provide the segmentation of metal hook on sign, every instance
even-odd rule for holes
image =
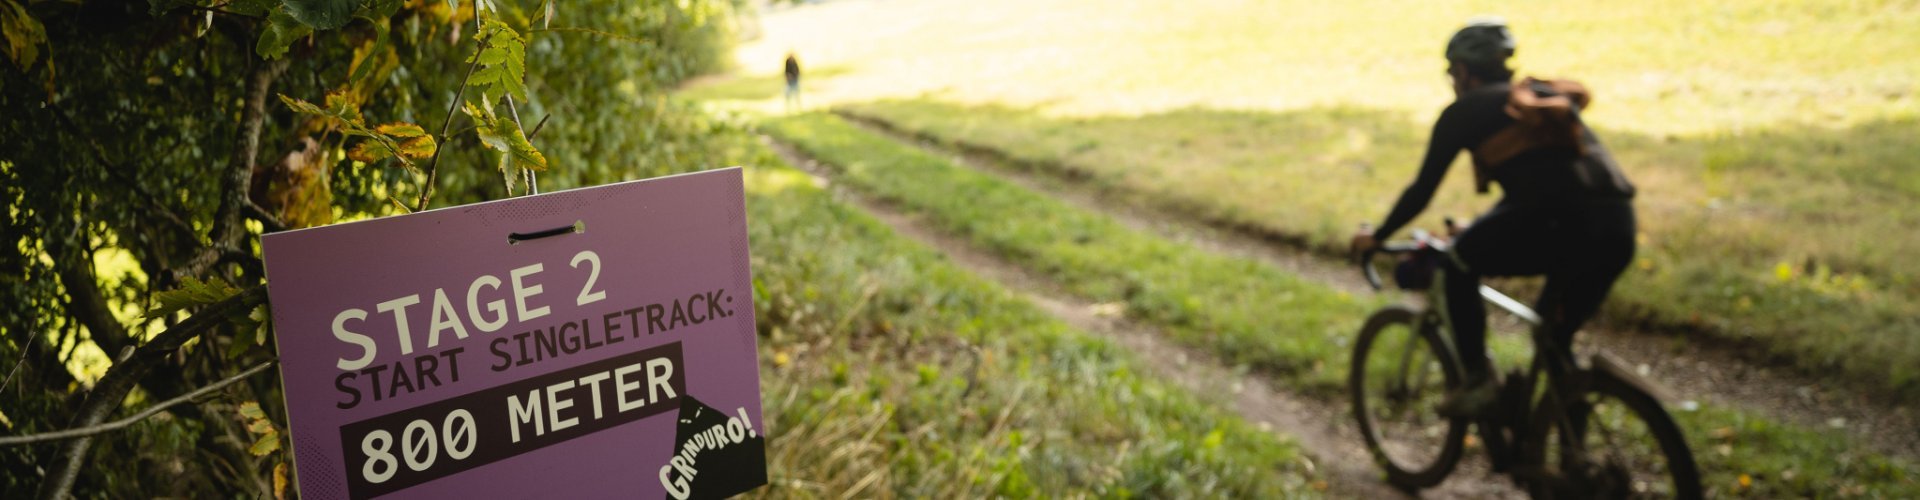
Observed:
[[[585,229],[585,225],[583,220],[577,220],[573,224],[544,230],[525,233],[514,232],[508,235],[509,244],[517,244],[524,241],[538,239],[567,234],[584,233]]]

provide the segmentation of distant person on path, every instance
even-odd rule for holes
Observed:
[[[1635,253],[1636,222],[1631,200],[1635,190],[1594,133],[1581,122],[1580,111],[1590,102],[1587,90],[1575,82],[1527,79],[1516,85],[1507,62],[1517,45],[1505,22],[1496,18],[1474,20],[1454,35],[1447,46],[1448,72],[1457,98],[1438,116],[1420,171],[1376,231],[1354,235],[1351,248],[1357,253],[1376,247],[1425,209],[1454,159],[1464,149],[1471,153],[1477,191],[1485,193],[1490,182],[1500,184],[1503,198],[1455,239],[1441,274],[1446,313],[1468,376],[1464,389],[1448,396],[1440,411],[1459,416],[1483,415],[1497,397],[1485,349],[1486,311],[1478,292],[1481,276],[1546,275],[1537,307],[1558,353],[1569,354],[1574,332],[1595,313]]]
[[[797,59],[793,52],[789,50],[784,65],[784,73],[786,85],[785,89],[785,100],[787,108],[791,111],[800,106],[800,96],[799,83],[801,72]]]

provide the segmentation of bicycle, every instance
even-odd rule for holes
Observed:
[[[1435,410],[1439,402],[1465,380],[1444,314],[1435,308],[1384,307],[1370,316],[1356,338],[1348,381],[1353,410],[1366,446],[1386,472],[1387,482],[1409,493],[1441,483],[1454,469],[1466,448],[1467,425],[1476,423],[1495,472],[1505,472],[1534,498],[1579,498],[1702,497],[1698,470],[1682,433],[1660,402],[1664,391],[1603,351],[1576,361],[1570,350],[1558,350],[1534,310],[1483,284],[1481,298],[1531,324],[1535,351],[1527,369],[1499,376],[1497,401],[1485,416],[1448,419]],[[1446,253],[1446,242],[1415,230],[1414,240],[1388,243],[1360,257],[1366,280],[1377,290],[1383,286],[1371,259],[1378,253],[1403,256],[1395,279],[1406,289],[1425,289],[1431,304],[1443,304],[1441,279],[1432,279]]]

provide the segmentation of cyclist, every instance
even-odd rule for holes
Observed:
[[[1445,304],[1437,305],[1451,324],[1468,379],[1464,389],[1450,394],[1439,410],[1454,417],[1484,414],[1495,398],[1495,385],[1485,353],[1486,313],[1478,292],[1481,276],[1546,275],[1546,283],[1535,306],[1562,353],[1570,346],[1574,331],[1595,313],[1616,279],[1629,264],[1635,251],[1635,217],[1630,201],[1635,191],[1596,136],[1580,122],[1579,109],[1587,103],[1586,90],[1571,82],[1527,80],[1516,86],[1506,60],[1514,54],[1515,40],[1503,20],[1477,19],[1458,31],[1447,44],[1446,57],[1456,100],[1443,110],[1435,125],[1420,171],[1376,231],[1354,235],[1351,247],[1356,254],[1374,248],[1424,210],[1459,151],[1469,150],[1474,163],[1477,190],[1484,194],[1490,181],[1501,186],[1502,199],[1455,238],[1441,274]]]

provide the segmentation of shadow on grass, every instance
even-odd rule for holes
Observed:
[[[1686,332],[1706,332],[1715,340],[1757,345],[1768,355],[1816,372],[1840,371],[1853,380],[1907,398],[1920,396],[1920,262],[1911,258],[1920,254],[1920,174],[1910,158],[1920,158],[1920,120],[1910,118],[1839,127],[1805,125],[1685,136],[1657,136],[1601,129],[1602,136],[1642,192],[1636,200],[1642,231],[1638,261],[1616,289],[1606,316],[1611,320]],[[951,146],[997,154],[1021,167],[1091,183],[1114,195],[1335,255],[1358,223],[1378,221],[1414,174],[1430,128],[1403,112],[1356,107],[1323,107],[1281,112],[1192,108],[1139,116],[1053,116],[1035,108],[959,105],[919,98],[848,105],[843,111]],[[1463,159],[1416,227],[1438,228],[1440,215],[1468,216],[1492,204],[1494,197],[1474,197]]]

